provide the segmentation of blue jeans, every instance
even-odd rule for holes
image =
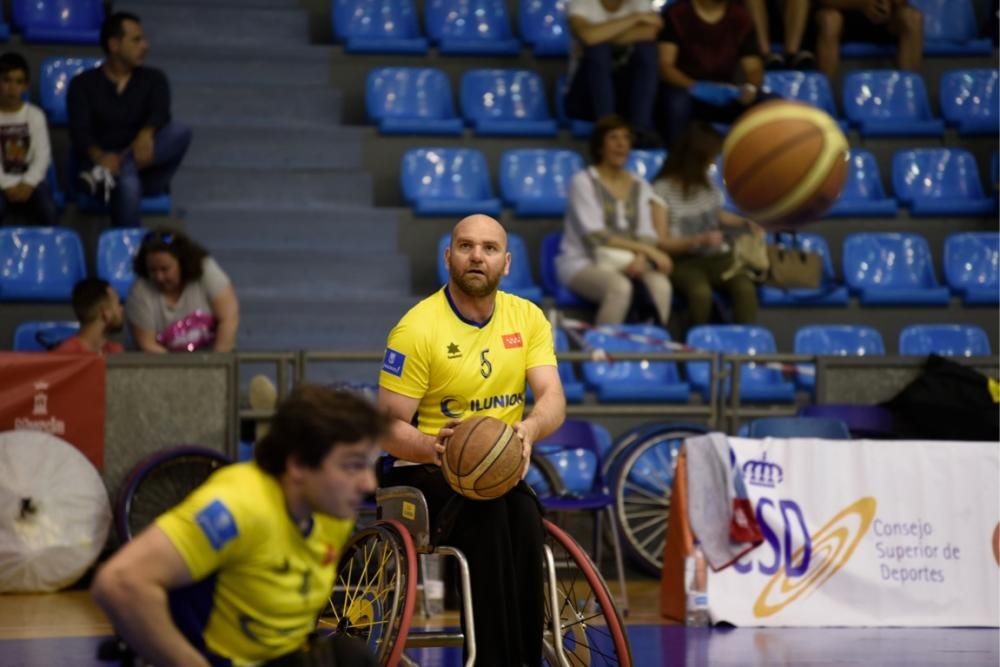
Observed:
[[[47,226],[53,226],[57,225],[58,212],[48,183],[43,180],[37,184],[31,196],[26,202],[16,203],[8,202],[4,192],[0,189],[0,224],[12,209],[23,212],[26,216],[28,224]]]
[[[168,191],[170,181],[180,165],[191,142],[192,132],[189,127],[176,123],[169,123],[158,130],[154,137],[154,154],[152,163],[142,169],[138,168],[130,151],[125,153],[121,162],[121,169],[110,200],[111,225],[115,227],[141,227],[141,202],[143,196],[158,195]]]
[[[711,123],[731,124],[744,112],[753,106],[762,102],[781,97],[775,94],[758,89],[756,96],[749,104],[745,106],[736,101],[724,106],[715,106],[693,98],[687,89],[664,84],[660,86],[659,102],[656,117],[659,125],[658,129],[667,149],[671,148],[679,137],[685,133],[691,120],[699,120]]]
[[[595,121],[606,115],[617,113],[623,116],[635,130],[653,130],[652,116],[656,97],[658,76],[657,67],[658,60],[657,45],[653,42],[641,42],[631,45],[631,52],[626,61],[617,68],[614,59],[614,48],[608,43],[599,44],[585,48],[565,97],[565,110],[570,118]]]

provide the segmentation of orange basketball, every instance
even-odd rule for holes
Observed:
[[[502,496],[514,487],[520,479],[522,456],[522,442],[510,426],[494,417],[480,416],[465,420],[456,427],[454,433],[446,442],[441,469],[446,480],[457,493],[475,500],[487,500]]]
[[[848,158],[848,142],[834,119],[821,110],[803,103],[780,100],[773,100],[753,107],[736,121],[724,143],[722,172],[726,188],[734,202],[751,219],[768,228],[781,229],[816,220],[831,206],[840,194],[847,176]]]

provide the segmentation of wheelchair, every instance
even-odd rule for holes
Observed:
[[[476,657],[475,628],[472,610],[468,564],[462,552],[449,546],[432,546],[427,504],[421,492],[414,487],[396,486],[377,490],[378,522],[356,533],[343,549],[328,607],[319,619],[319,632],[345,633],[364,640],[382,665],[412,667],[417,664],[402,652],[407,648],[466,646],[466,667],[473,665]],[[545,519],[544,569],[545,573],[543,659],[547,666],[595,665],[632,666],[632,657],[624,624],[601,574],[574,538]],[[410,629],[415,603],[419,555],[436,554],[457,559],[458,566],[465,632],[418,631]]]

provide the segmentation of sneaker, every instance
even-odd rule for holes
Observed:
[[[250,382],[248,390],[250,407],[254,410],[274,410],[278,400],[277,391],[273,382],[266,375],[255,375]],[[255,441],[258,441],[268,433],[270,424],[269,420],[263,419],[256,422]]]
[[[766,70],[782,70],[786,68],[786,62],[784,57],[779,54],[771,52],[764,56],[764,65]]]
[[[790,64],[792,69],[799,70],[814,70],[817,66],[815,55],[811,52],[807,50],[802,50],[790,57]]]

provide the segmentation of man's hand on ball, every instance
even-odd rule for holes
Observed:
[[[448,439],[453,435],[455,428],[462,420],[452,419],[447,422],[439,431],[433,443],[434,457],[431,463],[440,466],[442,461],[442,457],[446,449]]]
[[[522,469],[520,477],[523,480],[527,474],[530,464],[532,448],[536,435],[534,430],[530,423],[526,421],[517,422],[513,427],[515,432],[522,442]]]

